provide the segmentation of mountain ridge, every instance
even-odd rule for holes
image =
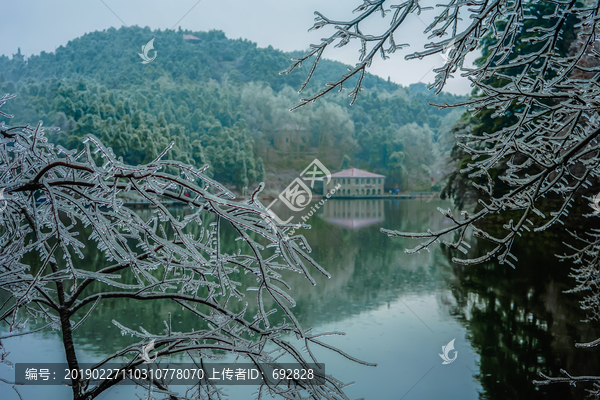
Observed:
[[[453,103],[465,97],[442,93],[437,96],[425,91],[425,84],[416,84],[407,88],[369,74],[364,81],[365,90],[352,107],[345,93],[331,94],[290,114],[288,110],[300,101],[297,90],[306,77],[302,70],[281,76],[295,53],[286,53],[269,47],[261,48],[247,39],[228,39],[222,31],[196,32],[180,30],[153,31],[148,28],[131,27],[92,32],[72,40],[52,53],[43,52],[26,59],[19,51],[11,58],[0,55],[0,90],[20,95],[11,104],[16,117],[9,121],[12,125],[43,120],[62,128],[61,132],[51,134],[51,141],[69,148],[77,147],[84,136],[92,132],[130,163],[145,163],[153,158],[173,140],[172,157],[193,164],[209,164],[215,179],[241,187],[265,178],[265,162],[272,171],[294,170],[318,156],[332,170],[353,166],[388,176],[389,188],[422,189],[429,187],[438,138],[459,117],[450,111],[430,106],[426,103]],[[308,90],[320,89],[324,83],[342,75],[348,66],[336,61],[322,60]],[[142,47],[152,39],[156,53],[150,51],[151,62],[143,64],[139,54]],[[281,126],[293,125],[305,128],[303,132],[283,132]],[[201,40],[185,40],[182,35],[194,35]]]

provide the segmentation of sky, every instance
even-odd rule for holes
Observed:
[[[194,31],[223,30],[229,39],[245,38],[257,43],[259,47],[271,46],[284,51],[307,50],[311,43],[319,43],[321,38],[331,35],[333,28],[329,28],[308,32],[314,21],[314,11],[319,11],[327,17],[336,20],[347,20],[353,17],[352,10],[361,4],[363,0],[211,0],[51,0],[23,0],[6,2],[3,6],[3,20],[0,26],[0,53],[11,57],[19,47],[25,56],[38,54],[42,51],[53,52],[56,48],[81,35],[94,31],[135,25],[155,29],[185,29]],[[396,34],[396,43],[409,43],[410,47],[398,51],[385,61],[377,57],[369,69],[371,73],[405,86],[419,82],[432,83],[436,74],[431,69],[444,65],[444,60],[439,54],[420,60],[405,61],[403,56],[423,49],[423,45],[430,42],[423,31],[435,15],[436,10],[422,12],[421,16],[411,16]],[[358,60],[358,46],[349,45],[339,49],[328,50],[323,57],[354,65]],[[470,93],[469,81],[456,73],[443,90],[458,94]],[[364,25],[364,33],[377,34],[386,29],[389,24],[379,15],[372,16],[370,21]],[[437,0],[425,0],[433,7]]]

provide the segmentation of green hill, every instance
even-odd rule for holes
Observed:
[[[280,75],[294,55],[270,48],[260,48],[249,40],[228,40],[222,32],[153,31],[148,28],[131,27],[90,33],[69,42],[52,53],[42,53],[26,59],[19,53],[10,57],[0,56],[0,91],[19,94],[9,110],[16,116],[7,124],[32,123],[41,119],[48,125],[60,126],[61,131],[51,135],[51,140],[66,147],[76,147],[85,134],[94,133],[132,164],[150,161],[172,141],[176,143],[169,157],[195,164],[209,164],[213,177],[239,188],[264,179],[265,169],[274,172],[299,168],[317,156],[331,169],[353,166],[388,175],[390,187],[412,189],[422,187],[429,179],[440,128],[455,120],[457,114],[427,106],[427,102],[455,102],[462,98],[444,93],[437,97],[424,90],[421,84],[405,88],[372,75],[367,75],[359,102],[350,108],[345,93],[329,97],[292,113],[287,110],[298,102],[296,90],[306,77],[307,68],[301,69],[289,75]],[[315,90],[345,72],[347,65],[323,59],[308,90]],[[157,57],[151,62],[143,65],[139,56],[143,45],[153,38]],[[183,35],[193,35],[199,40],[185,40]]]
[[[55,53],[42,53],[25,60],[17,54],[11,59],[0,55],[0,69],[6,80],[17,81],[29,78],[39,80],[52,78],[63,79],[92,78],[110,87],[124,88],[139,85],[166,75],[174,80],[202,82],[227,80],[235,84],[261,81],[269,84],[274,90],[279,91],[285,86],[299,87],[304,79],[304,71],[286,75],[279,75],[280,71],[286,69],[293,54],[283,52],[272,48],[258,48],[256,44],[247,40],[230,40],[221,31],[199,32],[181,31],[153,31],[148,28],[131,27],[88,33],[56,49]],[[320,86],[346,72],[347,65],[325,59],[316,73],[314,83]],[[394,92],[399,86],[369,74],[363,83],[366,89],[376,88]],[[139,55],[142,46],[153,38],[157,58],[149,64],[142,64]],[[199,40],[184,40],[183,34],[196,36]]]

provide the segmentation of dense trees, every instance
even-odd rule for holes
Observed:
[[[4,84],[3,89],[13,89],[22,94],[19,99],[21,111],[26,111],[24,117],[17,118],[14,122],[19,123],[31,118],[54,122],[61,130],[50,135],[50,141],[68,147],[76,147],[84,136],[93,132],[104,142],[109,143],[115,152],[123,156],[126,161],[135,165],[150,162],[173,140],[174,144],[170,158],[197,165],[211,164],[207,173],[217,179],[222,178],[241,187],[261,180],[264,175],[262,160],[254,156],[253,140],[246,136],[244,123],[228,105],[223,93],[212,86],[188,88],[165,85],[161,91],[151,90],[109,90],[104,86],[94,82],[74,81],[59,81],[55,79],[41,82],[12,83]],[[198,105],[200,97],[210,106],[210,112]]]
[[[423,84],[408,89],[367,74],[363,85],[368,91],[365,101],[349,108],[341,95],[294,113],[287,111],[296,103],[297,95],[293,87],[302,81],[302,73],[280,75],[291,55],[270,48],[262,49],[249,41],[228,39],[220,32],[155,31],[133,27],[87,34],[50,53],[44,53],[26,59],[19,53],[11,57],[0,56],[0,91],[18,94],[14,107],[17,120],[10,120],[12,124],[40,120],[61,127],[61,132],[51,135],[50,139],[65,146],[75,147],[86,133],[93,132],[131,164],[149,162],[171,141],[176,142],[169,157],[198,165],[208,164],[212,167],[206,172],[223,182],[240,188],[264,179],[264,148],[274,148],[269,138],[278,135],[282,126],[295,125],[305,128],[310,135],[310,156],[321,155],[332,170],[338,169],[345,158],[346,164],[390,176],[389,186],[408,190],[427,186],[430,173],[392,154],[405,151],[407,137],[405,129],[416,129],[429,137],[423,143],[437,143],[440,126],[458,117],[447,110],[439,110],[426,106],[433,97],[422,90]],[[315,75],[315,83],[321,84],[347,68],[340,63],[324,60],[322,69]],[[153,37],[159,56],[150,64],[142,64],[137,55],[139,47]],[[284,160],[270,159],[268,167],[272,172],[297,166]],[[433,148],[429,146],[418,149],[433,159]],[[183,33],[199,37],[197,41],[184,41]],[[443,101],[457,101],[457,96],[443,94]],[[398,173],[403,168],[408,175]]]

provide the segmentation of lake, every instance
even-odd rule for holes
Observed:
[[[584,388],[559,385],[537,388],[530,382],[542,372],[558,377],[561,368],[578,375],[589,375],[598,370],[598,361],[592,357],[591,349],[575,349],[575,342],[590,341],[600,336],[592,324],[582,323],[586,313],[580,309],[577,295],[562,293],[574,285],[568,276],[570,264],[558,262],[553,254],[562,251],[560,242],[549,233],[522,238],[515,247],[515,254],[519,259],[516,269],[493,262],[467,267],[450,263],[450,253],[438,245],[414,255],[405,254],[404,249],[419,243],[408,239],[390,238],[379,232],[380,227],[415,232],[448,226],[436,207],[449,208],[451,203],[442,201],[387,199],[330,200],[308,222],[313,228],[302,232],[312,248],[312,257],[333,275],[330,279],[314,274],[316,287],[298,277],[289,279],[297,305],[293,311],[304,328],[312,326],[315,332],[342,331],[347,335],[327,337],[323,340],[355,357],[379,365],[371,367],[351,362],[334,352],[323,350],[315,351],[318,360],[326,364],[326,372],[345,382],[356,382],[346,390],[349,398],[409,400],[424,399],[575,399],[584,397]],[[160,326],[168,310],[177,318],[177,309],[168,304],[148,309],[119,300],[107,303],[75,333],[81,362],[93,362],[130,342],[110,323],[112,319],[129,321],[132,326]],[[12,362],[65,362],[62,345],[57,332],[48,331],[2,341]],[[72,397],[70,387],[47,386],[43,387],[18,387],[23,399],[64,399]],[[135,387],[123,385],[101,395],[103,399],[134,399]],[[254,389],[248,386],[224,387],[231,399],[251,399]],[[445,366],[439,352],[453,339],[457,358]],[[17,393],[0,381],[0,400],[18,399]],[[14,371],[0,363],[0,378],[14,380]],[[473,254],[481,253],[488,248],[469,237]],[[275,210],[285,220],[287,211],[280,207]],[[177,322],[184,330],[192,322],[182,320]],[[93,248],[85,255],[94,261]]]

